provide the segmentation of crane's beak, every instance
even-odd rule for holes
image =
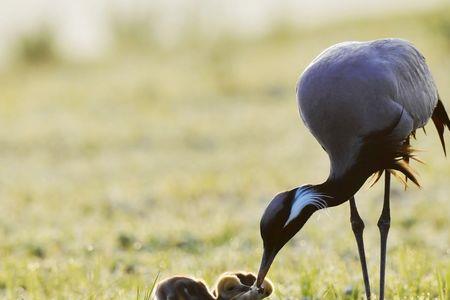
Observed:
[[[257,288],[260,288],[263,283],[266,276],[278,251],[274,251],[273,249],[269,249],[265,248],[264,251],[260,267],[257,278],[256,285]]]

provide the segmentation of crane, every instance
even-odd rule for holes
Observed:
[[[445,153],[444,131],[446,126],[450,131],[450,121],[442,102],[439,97],[433,78],[423,56],[414,45],[406,40],[392,38],[361,42],[345,42],[337,44],[325,50],[315,58],[302,74],[297,85],[297,97],[300,115],[305,125],[327,153],[330,161],[330,172],[328,178],[323,183],[315,185],[308,184],[278,194],[268,205],[261,218],[260,229],[264,249],[256,284],[259,289],[278,252],[293,236],[297,234],[315,211],[349,202],[351,227],[354,233],[358,249],[367,299],[371,297],[369,278],[367,270],[363,237],[364,223],[358,212],[354,196],[368,178],[375,174],[377,180],[384,174],[385,182],[383,207],[378,223],[381,241],[380,262],[380,299],[384,299],[386,252],[387,239],[390,226],[390,188],[391,174],[404,174],[405,182],[409,180],[419,186],[419,183],[409,164],[410,159],[417,159],[414,150],[410,145],[410,137],[415,135],[416,130],[424,127],[431,117],[436,127]]]

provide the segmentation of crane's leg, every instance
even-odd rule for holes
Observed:
[[[354,233],[356,240],[362,269],[366,296],[368,300],[371,298],[370,285],[367,268],[366,261],[364,246],[363,237],[364,223],[359,214],[356,206],[354,196],[349,200],[350,204],[350,218],[352,229]]]
[[[390,172],[387,170],[385,170],[385,191],[383,207],[382,212],[378,221],[378,226],[380,231],[381,243],[380,266],[380,300],[384,300],[385,278],[386,254],[387,239],[390,226]]]

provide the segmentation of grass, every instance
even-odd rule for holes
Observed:
[[[274,194],[301,184],[322,181],[328,174],[328,158],[300,121],[295,101],[295,83],[300,73],[317,53],[331,44],[345,40],[366,40],[389,36],[401,37],[413,41],[427,57],[445,104],[450,108],[448,7],[438,11],[415,15],[390,16],[380,19],[345,22],[308,30],[284,25],[261,37],[245,38],[230,34],[209,39],[190,29],[189,37],[170,48],[156,47],[152,42],[133,47],[123,47],[98,62],[78,64],[58,60],[42,64],[18,64],[1,75],[0,144],[0,298],[8,299],[148,299],[156,279],[178,274],[192,274],[212,284],[220,273],[229,270],[257,270],[261,253],[258,224],[261,213]],[[392,225],[388,244],[387,299],[448,299],[450,280],[449,192],[450,162],[444,158],[435,130],[428,125],[428,136],[419,133],[415,147],[427,150],[420,155],[428,164],[415,166],[420,172],[423,189],[412,188],[404,193],[400,184],[395,184],[392,199]],[[299,235],[281,251],[269,274],[277,288],[273,299],[360,299],[364,293],[356,247],[350,227],[347,204],[312,218]],[[366,224],[365,239],[373,292],[378,293],[379,238],[376,221],[381,210],[382,184],[370,189],[364,187],[356,197]]]

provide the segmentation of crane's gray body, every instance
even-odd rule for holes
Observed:
[[[398,39],[384,39],[366,42],[346,42],[335,45],[325,50],[309,65],[301,76],[297,88],[297,97],[301,116],[305,124],[329,155],[331,163],[331,177],[338,177],[351,167],[365,137],[396,124],[392,134],[395,139],[402,140],[408,137],[412,131],[424,126],[431,117],[438,100],[437,90],[424,58],[411,43]]]

